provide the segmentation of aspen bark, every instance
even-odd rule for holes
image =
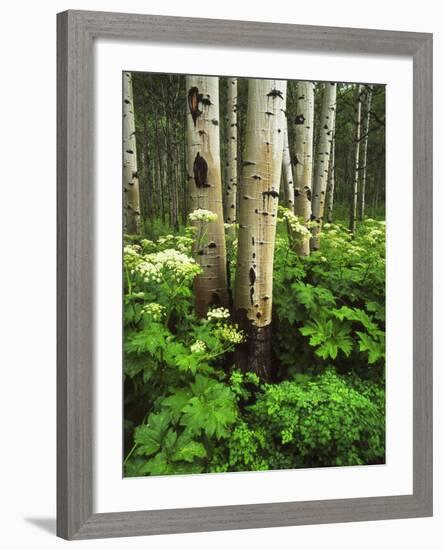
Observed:
[[[312,208],[311,210],[312,187],[313,151],[314,107],[314,82],[300,82],[297,87],[297,99],[295,125],[294,174],[294,199],[295,203],[294,210],[295,214],[307,223],[311,220]],[[310,254],[309,240],[306,240],[302,243],[298,244],[295,250],[301,256],[306,256]]]
[[[236,223],[236,219],[238,179],[238,168],[237,163],[238,157],[237,153],[238,141],[237,112],[237,78],[228,78],[227,109],[227,152],[226,175],[226,189],[225,218],[226,222],[230,224]]]
[[[357,204],[358,196],[359,171],[360,161],[360,148],[361,126],[361,100],[362,86],[358,85],[356,97],[356,102],[357,106],[356,111],[356,134],[355,151],[354,174],[353,186],[351,195],[350,206],[349,229],[352,234],[354,234],[356,230]]]
[[[364,128],[364,136],[363,153],[362,170],[361,191],[360,214],[360,220],[362,221],[364,217],[365,213],[366,188],[367,172],[367,157],[368,143],[370,123],[370,116],[372,97],[373,86],[370,84],[367,94],[367,109]]]
[[[130,234],[136,234],[140,232],[140,207],[139,184],[137,165],[137,158],[135,128],[132,76],[130,72],[123,72],[123,179],[124,201],[124,232]]]
[[[247,341],[239,347],[237,362],[242,369],[255,371],[264,381],[272,379],[271,356],[271,329],[274,251],[278,200],[282,165],[286,91],[286,81],[250,79],[248,89],[247,123],[245,153],[243,159],[242,183],[239,198],[240,203],[237,266],[236,273],[234,307],[235,318],[247,336]]]
[[[166,198],[164,190],[164,173],[162,161],[163,156],[162,152],[164,149],[160,134],[159,123],[157,110],[155,108],[154,113],[154,133],[156,146],[155,149],[157,153],[156,158],[156,167],[157,171],[156,176],[159,198],[160,211],[160,215],[162,223],[165,223],[165,202]]]
[[[153,195],[152,188],[153,180],[151,179],[150,168],[150,158],[148,144],[149,141],[148,136],[148,129],[147,120],[148,114],[145,108],[142,113],[143,139],[143,153],[141,158],[142,164],[142,171],[144,178],[139,180],[139,189],[140,199],[141,215],[142,219],[152,219],[155,211],[155,205],[151,199]]]
[[[318,250],[320,243],[320,237],[325,207],[326,190],[328,178],[332,139],[333,139],[336,107],[336,91],[337,87],[336,83],[325,83],[324,87],[321,118],[320,125],[313,184],[312,215],[312,219],[316,224],[312,231],[312,237],[310,241],[310,246],[311,250]]]
[[[284,189],[284,203],[287,209],[294,213],[294,192],[293,175],[292,170],[288,136],[288,130],[287,119],[284,115],[284,128],[283,147],[282,170],[283,181]]]
[[[210,222],[191,222],[196,226],[204,226],[195,243],[195,258],[204,271],[194,279],[194,290],[196,311],[199,316],[205,316],[210,305],[229,306],[226,264],[226,251],[223,214],[220,157],[219,112],[219,81],[218,77],[186,76],[187,96],[187,175],[190,207],[191,211],[202,209],[208,210],[217,215],[217,220]]]
[[[329,176],[327,188],[327,219],[328,223],[331,223],[333,218],[334,192],[335,190],[335,137],[333,136],[331,147],[331,153],[329,171]]]

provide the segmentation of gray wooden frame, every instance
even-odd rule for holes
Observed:
[[[57,96],[58,124],[58,252],[57,457],[57,532],[60,537],[74,539],[237,529],[432,516],[432,165],[432,34],[421,33],[172,17],[80,11],[68,11],[58,14],[58,92]],[[260,48],[342,52],[407,56],[413,59],[413,206],[414,246],[413,285],[413,495],[407,495],[329,500],[93,514],[93,303],[94,244],[93,125],[93,40],[101,38],[137,39],[151,42],[226,45]]]

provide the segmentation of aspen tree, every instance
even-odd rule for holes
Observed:
[[[265,380],[272,379],[271,358],[271,323],[273,280],[273,265],[278,201],[282,164],[286,90],[286,81],[272,80],[250,79],[248,85],[248,102],[245,153],[243,157],[242,183],[239,198],[240,204],[237,265],[235,287],[234,310],[235,318],[247,336],[246,342],[239,347],[237,362],[241,368],[251,370]]]
[[[331,147],[331,153],[329,171],[329,176],[327,188],[327,219],[328,223],[332,223],[333,211],[334,200],[335,182],[335,137],[333,136]]]
[[[227,151],[226,174],[226,191],[225,214],[225,220],[228,224],[232,224],[236,223],[237,196],[238,182],[237,149],[238,144],[237,111],[237,94],[238,82],[237,78],[228,78],[227,103]]]
[[[363,151],[362,172],[361,191],[360,214],[360,220],[362,221],[364,217],[365,209],[366,190],[367,170],[367,157],[368,143],[370,123],[370,117],[372,97],[373,86],[370,85],[367,92],[367,109],[364,128],[364,138]]]
[[[294,213],[294,189],[292,169],[291,162],[291,158],[289,146],[287,119],[285,115],[284,120],[284,132],[283,147],[282,168],[282,172],[284,199],[284,204],[287,209]]]
[[[194,254],[196,260],[204,271],[194,279],[195,310],[199,316],[205,316],[210,305],[228,306],[228,292],[226,262],[226,252],[223,213],[220,159],[219,112],[219,81],[218,77],[186,76],[187,98],[187,174],[190,210],[195,211],[200,209],[210,211],[218,217],[213,221],[197,220],[192,222],[197,230]]]
[[[297,84],[297,98],[295,124],[295,131],[294,168],[293,172],[294,176],[294,198],[295,202],[294,209],[295,214],[307,224],[311,219],[312,178],[313,156],[314,103],[314,82],[301,82]],[[296,246],[295,251],[302,257],[310,254],[309,240],[305,240]]]
[[[358,194],[359,173],[360,159],[360,148],[361,126],[361,100],[362,86],[358,84],[356,95],[356,126],[355,149],[354,178],[351,196],[350,205],[349,228],[350,232],[354,234],[356,230],[357,204]]]
[[[123,175],[124,205],[124,232],[130,234],[136,234],[140,232],[140,207],[139,184],[137,165],[137,157],[135,128],[134,107],[132,77],[131,72],[123,72]]]
[[[336,83],[325,83],[323,94],[322,109],[314,174],[313,185],[312,212],[312,218],[315,224],[312,230],[312,237],[310,243],[311,250],[318,250],[320,242],[320,234],[323,220],[325,205],[326,191],[328,178],[332,139],[333,139],[336,107],[336,91],[337,87]]]

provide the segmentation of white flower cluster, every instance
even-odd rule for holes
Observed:
[[[166,244],[170,244],[173,239],[174,241],[174,236],[170,234],[163,236],[158,238],[157,243],[162,246],[162,245]]]
[[[200,340],[195,341],[190,347],[191,352],[195,354],[197,354],[205,352],[206,348],[206,346],[204,342]]]
[[[219,323],[217,331],[218,335],[221,339],[233,344],[239,344],[245,341],[245,336],[243,332],[239,330],[237,325],[232,326],[225,324]]]
[[[124,258],[124,263],[127,269],[133,272],[138,264],[139,264],[141,260],[140,251],[140,246],[132,244],[134,245],[125,245],[123,250]]]
[[[152,261],[143,261],[137,265],[133,271],[137,273],[141,276],[145,283],[149,283],[152,282],[157,283],[161,283],[162,279],[161,270],[162,272],[161,266],[151,262]]]
[[[380,237],[384,235],[385,233],[385,231],[380,229],[374,228],[372,228],[367,234],[368,237]]]
[[[385,236],[385,229],[372,228],[365,236],[366,240],[371,244],[377,244],[383,242],[384,242]]]
[[[351,234],[343,227],[333,223],[329,223],[331,224],[326,224],[322,227],[325,231],[323,236],[325,239],[325,246],[329,246],[335,249],[338,249],[342,251],[348,250],[351,240]]]
[[[150,255],[149,258],[151,258],[157,263],[159,263],[163,266],[172,269],[176,269],[185,268],[195,263],[194,259],[191,258],[177,250],[173,249],[166,249],[166,250]]]
[[[123,251],[124,255],[129,256],[138,256],[140,251],[140,246],[134,244],[132,245],[125,245]]]
[[[140,244],[144,252],[146,252],[153,248],[155,246],[154,242],[148,239],[142,239],[140,242]]]
[[[203,209],[197,209],[195,210],[189,214],[189,217],[190,221],[208,222],[212,222],[217,220],[218,217],[217,214],[209,210]]]
[[[141,310],[142,315],[148,317],[154,321],[158,322],[162,320],[165,312],[165,307],[159,304],[155,303],[151,303],[143,306]]]
[[[374,245],[383,244],[385,240],[386,222],[384,221],[375,220],[371,218],[366,218],[363,223],[364,231],[363,237],[370,245]]]
[[[351,242],[352,243],[349,243],[347,248],[343,248],[345,249],[347,254],[357,261],[359,261],[365,251],[365,249]]]
[[[282,214],[284,219],[286,220],[291,232],[293,236],[297,236],[303,240],[310,238],[311,234],[310,230],[302,223],[298,217],[289,210],[285,209]]]
[[[230,315],[229,311],[225,308],[221,307],[219,308],[215,308],[208,311],[207,315],[207,319],[210,320],[222,320],[227,319],[231,316]]]
[[[158,239],[157,244],[162,248],[174,248],[178,250],[183,253],[189,253],[193,244],[194,240],[187,236],[180,235],[176,236],[169,234]]]
[[[372,218],[366,218],[364,221],[363,219],[363,223],[369,226],[372,226],[381,229],[385,229],[386,223],[386,221],[384,220],[376,220]]]
[[[166,250],[146,255],[143,260],[135,267],[135,271],[143,278],[146,283],[152,282],[161,283],[163,275],[167,275],[173,278],[174,281],[179,283],[186,278],[191,279],[201,271],[200,266],[191,258],[185,254],[173,249],[166,249]]]
[[[238,226],[238,224],[236,223],[224,223],[224,229],[228,231],[235,230]]]
[[[306,222],[305,226],[309,229],[316,228],[314,227],[319,227],[319,223],[315,220],[311,220],[307,222]]]

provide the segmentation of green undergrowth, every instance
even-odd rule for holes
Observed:
[[[232,320],[229,311],[222,308],[212,309],[204,320],[196,318],[193,306],[192,281],[201,268],[190,257],[194,234],[188,229],[178,236],[167,234],[160,223],[144,238],[126,238],[124,253],[124,396],[125,476],[136,476],[377,464],[385,461],[385,223],[367,219],[358,225],[357,233],[352,239],[343,223],[328,224],[322,229],[321,250],[304,259],[296,255],[289,245],[286,224],[281,221],[278,227],[275,257],[273,303],[273,353],[277,372],[274,384],[264,384],[254,373],[242,373],[234,367],[234,351],[244,336]],[[227,232],[231,279],[234,280],[236,241],[231,227]]]

